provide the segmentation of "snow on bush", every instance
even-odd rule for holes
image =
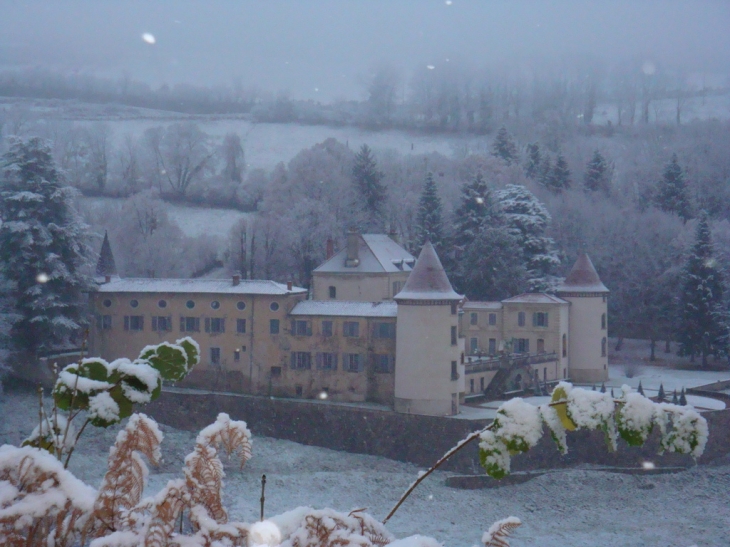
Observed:
[[[630,446],[640,446],[645,442],[652,430],[655,422],[656,410],[656,405],[649,399],[637,392],[634,392],[629,386],[625,385],[622,388],[623,394],[619,403],[619,409],[616,418],[619,434]]]
[[[522,523],[519,518],[512,516],[496,522],[483,534],[482,543],[487,547],[508,547],[509,544],[507,539],[513,530],[520,526]]]

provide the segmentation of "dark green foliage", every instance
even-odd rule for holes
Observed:
[[[637,390],[640,395],[645,396],[645,394],[642,386],[642,382],[640,381],[639,385]]]
[[[0,180],[0,217],[3,221],[0,231],[0,268],[4,277],[12,283],[11,296],[18,317],[11,328],[11,336],[16,349],[32,354],[40,349],[49,349],[73,342],[85,325],[84,315],[85,301],[84,292],[91,287],[91,280],[87,274],[90,252],[87,243],[87,228],[73,208],[74,190],[65,186],[47,145],[37,137],[26,140],[13,139],[7,153],[3,156]]]
[[[542,160],[539,146],[537,143],[527,144],[527,158],[525,166],[525,176],[530,179],[537,180],[541,174],[542,166]]]
[[[677,337],[680,345],[679,354],[687,356],[701,356],[703,366],[707,365],[708,355],[725,355],[727,348],[727,337],[728,331],[723,308],[723,277],[719,266],[715,258],[707,216],[703,214],[698,221],[695,241],[682,273],[682,284],[680,298],[680,313]]]
[[[681,406],[685,406],[687,405],[687,401],[686,397],[685,388],[682,388],[681,394],[680,395],[678,404]]]
[[[661,383],[660,386],[657,398],[659,402],[665,402],[666,400],[666,396],[665,391],[663,387],[663,383]]]
[[[689,191],[685,178],[684,173],[678,162],[677,154],[673,154],[670,162],[665,169],[662,178],[657,186],[655,201],[657,206],[664,211],[675,214],[681,218],[685,222],[692,217],[692,209]]]
[[[549,170],[545,181],[547,188],[555,193],[559,193],[570,188],[571,182],[571,176],[566,159],[562,154],[558,154],[556,161],[551,170]]]
[[[679,403],[679,401],[676,389],[675,389],[673,393],[672,402],[672,404],[678,405]]]
[[[610,181],[611,175],[608,163],[598,150],[596,150],[587,165],[583,183],[584,190],[587,192],[603,192],[606,196],[610,195]]]
[[[513,138],[503,125],[498,131],[494,141],[492,155],[500,158],[505,161],[507,165],[519,162],[519,152]]]
[[[445,238],[442,214],[443,214],[443,206],[432,173],[427,173],[422,193],[419,200],[419,208],[417,214],[416,236],[417,238],[416,243],[418,250],[429,240],[434,246],[438,254],[442,255],[445,248]]]
[[[480,232],[482,227],[488,223],[493,223],[498,220],[498,212],[495,206],[492,194],[480,172],[472,181],[464,185],[461,190],[460,204],[456,210],[453,224],[454,228],[453,242],[456,247],[457,252],[462,253],[473,242]]]
[[[602,383],[600,390],[601,393],[606,393],[606,390],[605,383]]]
[[[112,276],[117,275],[117,272],[114,258],[109,241],[107,232],[105,230],[105,233],[101,248],[99,257],[96,268],[96,276]]]
[[[382,229],[383,210],[387,194],[387,189],[382,183],[384,175],[378,168],[372,151],[365,143],[355,157],[352,173],[353,181],[361,201],[360,206],[366,215],[369,229],[378,228]]]

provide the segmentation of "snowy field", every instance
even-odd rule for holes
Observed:
[[[726,506],[730,487],[730,466],[702,467],[676,474],[634,476],[578,469],[552,472],[519,485],[483,490],[458,490],[444,486],[445,473],[437,472],[420,486],[388,524],[389,531],[402,538],[416,533],[432,536],[448,546],[468,547],[479,544],[482,533],[494,521],[513,514],[524,521],[511,540],[512,547],[655,547],[726,547],[730,516]],[[382,519],[420,470],[414,466],[377,457],[351,454],[255,436],[252,459],[241,473],[234,464],[226,468],[225,502],[233,519],[252,521],[258,518],[261,473],[267,475],[266,515],[277,514],[301,505],[347,510],[365,507],[374,517]],[[108,430],[90,429],[82,440],[70,468],[79,477],[97,487],[105,469],[107,454],[119,427]],[[0,397],[0,443],[19,444],[38,418],[34,395],[7,393]],[[192,450],[195,434],[161,426],[165,436],[162,447],[164,463],[151,471],[148,495],[158,491],[169,479],[179,477],[185,455]],[[244,421],[247,416],[231,416]]]
[[[230,230],[237,221],[251,214],[234,209],[222,209],[216,208],[194,207],[164,202],[164,206],[171,220],[177,224],[186,236],[193,237],[203,234],[227,238]],[[82,209],[109,206],[120,208],[125,199],[101,197],[79,197]]]

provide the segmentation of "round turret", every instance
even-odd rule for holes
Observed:
[[[397,412],[439,416],[458,414],[459,394],[464,391],[464,368],[460,357],[463,350],[458,331],[458,304],[462,297],[455,292],[432,245],[426,243],[402,290],[394,298],[398,304],[396,340],[395,395],[394,407]]]
[[[607,302],[609,291],[601,281],[588,255],[583,253],[579,257],[565,280],[558,288],[556,295],[570,303],[569,324],[567,340],[568,352],[568,375],[573,382],[591,384],[608,380],[607,333]]]

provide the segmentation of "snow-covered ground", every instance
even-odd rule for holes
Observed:
[[[524,522],[511,539],[512,547],[586,547],[631,546],[715,547],[726,546],[730,519],[726,501],[730,485],[730,466],[700,467],[676,474],[633,476],[581,469],[552,472],[519,485],[485,490],[458,490],[444,486],[445,472],[437,472],[422,484],[389,522],[387,528],[399,538],[418,533],[433,536],[448,546],[466,547],[478,544],[483,531],[497,520],[514,514]],[[271,516],[303,504],[345,510],[364,507],[376,518],[383,518],[420,470],[415,466],[372,456],[356,455],[267,438],[254,437],[253,458],[240,473],[234,463],[226,468],[225,502],[233,518],[251,521],[258,519],[261,474],[267,474],[266,514]],[[89,427],[70,466],[77,476],[97,487],[104,470],[109,448],[119,427],[102,430]],[[7,393],[0,397],[0,443],[19,444],[32,428],[37,415],[34,395]],[[151,471],[148,493],[157,492],[169,479],[179,477],[184,456],[192,449],[195,434],[162,426],[164,463]],[[247,416],[231,416],[244,421]]]
[[[188,206],[163,202],[170,219],[176,223],[186,236],[193,237],[205,234],[227,238],[232,226],[241,219],[251,215],[235,209],[226,209]],[[82,207],[95,207],[106,206],[121,207],[124,199],[101,197],[79,197]]]

